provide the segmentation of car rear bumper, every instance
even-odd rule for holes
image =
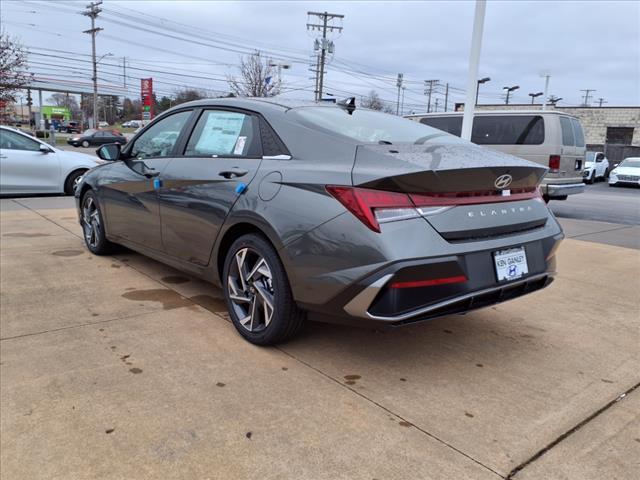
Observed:
[[[377,325],[396,326],[428,320],[446,315],[463,313],[519,297],[544,288],[552,282],[556,269],[555,252],[564,235],[560,233],[533,241],[508,243],[495,248],[468,251],[464,253],[427,258],[416,258],[388,263],[367,276],[356,281],[334,298],[322,305],[302,304],[303,308],[312,311],[312,319],[356,325]],[[511,281],[498,281],[494,259],[494,252],[522,246],[526,251],[528,271],[526,275]],[[412,288],[392,288],[393,283],[459,277],[465,280],[457,283],[440,284],[436,281],[431,285]]]
[[[575,194],[583,193],[585,189],[585,186],[583,182],[578,183],[562,184],[548,184],[543,186],[543,194],[545,194],[551,198],[558,197],[562,197]]]

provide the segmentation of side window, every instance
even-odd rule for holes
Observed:
[[[471,142],[481,145],[539,145],[543,143],[545,138],[544,121],[542,116],[516,115],[499,116],[497,115],[488,115],[486,116],[475,116],[473,124]]]
[[[6,130],[0,130],[0,148],[4,149],[8,149],[28,151],[39,151],[40,147],[39,143],[24,136],[14,132]]]
[[[444,117],[428,117],[420,119],[420,123],[427,125],[451,134],[457,136],[461,136],[462,120],[462,116],[456,116],[448,117],[442,116]]]
[[[570,119],[566,117],[560,117],[561,130],[562,134],[562,142],[564,146],[575,146],[574,131]]]
[[[585,140],[583,131],[582,127],[580,123],[577,119],[573,118],[572,117],[571,122],[573,127],[575,142],[576,147],[585,147]]]
[[[259,131],[257,127],[257,117],[238,112],[215,110],[205,110],[199,120],[188,142],[185,153],[186,156],[227,157],[255,157],[261,154]]]
[[[130,151],[130,156],[136,158],[165,157],[171,155],[178,138],[182,129],[193,112],[189,110],[171,115],[161,120],[153,125],[136,139]]]

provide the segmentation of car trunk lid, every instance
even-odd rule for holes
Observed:
[[[515,233],[539,227],[545,224],[548,217],[548,210],[537,194],[538,186],[546,171],[544,167],[522,159],[468,144],[443,143],[423,145],[362,145],[357,148],[352,177],[354,186],[361,188],[406,193],[417,206],[450,206],[440,210],[420,209],[425,219],[448,241],[470,240]]]

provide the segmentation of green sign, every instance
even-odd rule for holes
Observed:
[[[54,117],[61,118],[65,120],[71,120],[71,114],[70,110],[66,107],[52,106],[42,106],[42,114],[46,116],[49,120]]]

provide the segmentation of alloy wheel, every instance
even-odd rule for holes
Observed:
[[[265,258],[250,248],[245,247],[237,251],[230,267],[227,279],[227,288],[232,307],[240,325],[247,330],[254,333],[262,331],[268,327],[274,315],[274,300],[275,292],[273,286],[272,272]]]
[[[87,196],[84,202],[82,212],[82,225],[86,243],[92,248],[96,248],[100,239],[101,229],[100,219],[98,207],[93,197],[91,196]]]

